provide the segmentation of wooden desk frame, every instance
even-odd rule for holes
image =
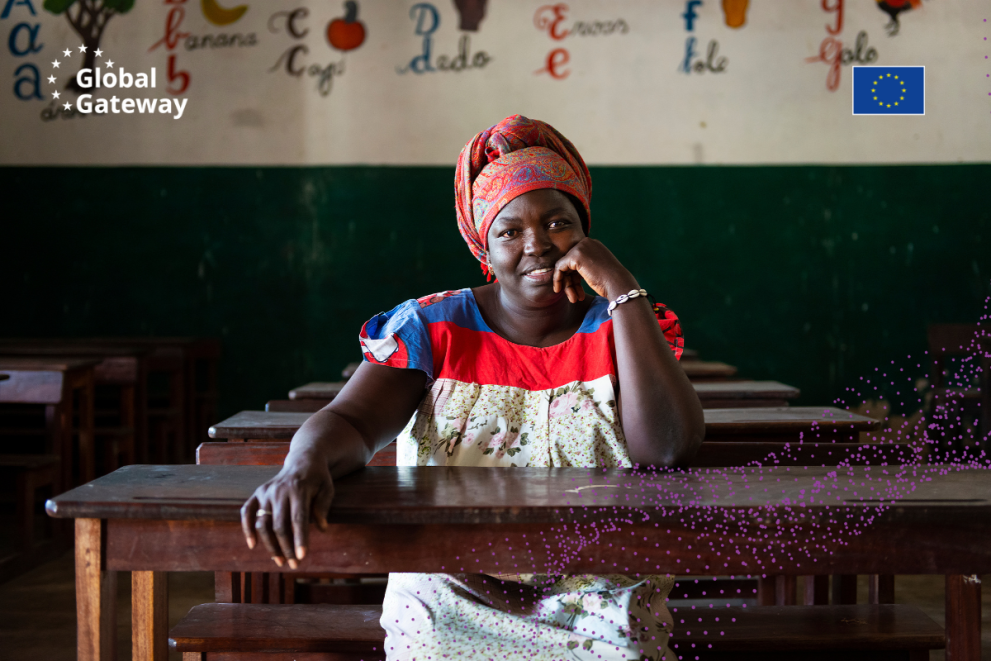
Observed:
[[[263,550],[248,551],[239,523],[126,519],[76,519],[76,579],[78,632],[77,661],[111,661],[115,658],[117,570],[132,572],[132,656],[133,660],[164,661],[168,660],[167,571],[236,571],[271,572],[274,564]],[[495,571],[499,567],[453,565],[437,558],[454,558],[468,549],[488,548],[493,533],[489,525],[440,526],[434,525],[410,525],[399,551],[394,531],[353,524],[335,524],[328,534],[314,534],[309,555],[298,573],[321,571],[347,573],[377,573],[391,571]],[[946,657],[948,661],[979,661],[981,619],[980,574],[991,572],[991,548],[976,557],[945,565],[946,577]],[[836,574],[883,573],[938,573],[924,553],[891,557],[914,542],[902,530],[881,525],[865,539],[828,558],[816,570]],[[604,541],[588,552],[588,560],[575,564],[574,571],[646,571],[647,563],[636,564],[636,557],[658,560],[651,540],[658,532],[649,524],[633,533],[604,535]],[[547,524],[511,524],[501,526],[493,557],[511,561],[507,546],[523,547],[526,537],[539,539]],[[712,573],[716,557],[690,552],[665,557],[659,571],[683,574],[688,570]],[[932,530],[933,539],[959,539],[959,532]],[[747,572],[747,567],[725,563],[718,573]],[[609,543],[626,546],[620,564]],[[690,529],[671,531],[690,540],[698,538]],[[630,538],[641,538],[642,531],[648,541],[631,545]],[[797,567],[787,567],[790,578],[803,571]],[[382,559],[398,551],[402,557],[392,561]],[[190,548],[207,549],[193,554]],[[928,552],[940,546],[934,542]],[[283,567],[279,572],[295,573]]]

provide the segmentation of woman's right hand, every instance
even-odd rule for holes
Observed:
[[[327,530],[327,514],[334,496],[334,486],[330,471],[326,462],[306,455],[297,457],[290,455],[282,469],[276,476],[256,489],[254,493],[241,508],[241,523],[248,547],[254,549],[259,537],[270,553],[275,563],[281,568],[287,561],[290,568],[296,569],[307,552],[309,527],[311,517],[321,530]]]

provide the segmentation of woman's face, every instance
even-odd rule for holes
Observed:
[[[502,209],[489,228],[487,239],[489,263],[502,286],[534,302],[561,297],[563,293],[553,294],[553,265],[585,236],[577,210],[566,194],[553,189],[540,189],[518,196]]]

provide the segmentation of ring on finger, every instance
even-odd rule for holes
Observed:
[[[270,514],[270,512],[264,509],[259,508],[256,512],[256,516],[266,516]]]

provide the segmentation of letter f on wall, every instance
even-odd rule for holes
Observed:
[[[688,31],[694,31],[694,20],[698,17],[695,11],[695,7],[703,4],[701,0],[687,0],[685,13],[682,15],[685,20],[685,29]]]

